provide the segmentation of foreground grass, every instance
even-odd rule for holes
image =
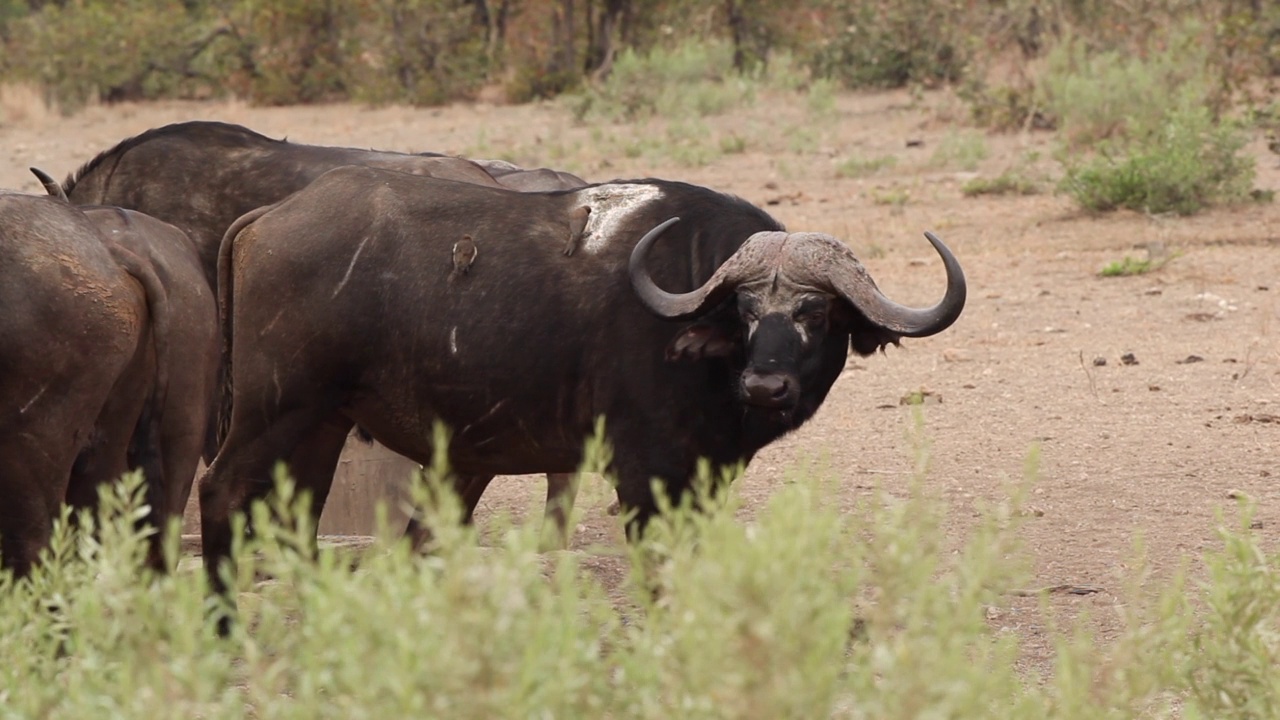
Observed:
[[[140,499],[135,479],[106,495],[96,534],[60,528],[47,564],[27,582],[0,581],[0,707],[5,717],[299,717],[815,718],[998,717],[1003,718],[1274,717],[1280,697],[1277,558],[1263,553],[1249,534],[1247,513],[1238,529],[1222,531],[1223,547],[1207,555],[1208,580],[1196,590],[1175,579],[1155,592],[1134,590],[1124,607],[1127,630],[1105,646],[1082,634],[1062,634],[1054,672],[1045,678],[1017,670],[1017,636],[990,628],[986,613],[1023,579],[1016,538],[1019,496],[984,510],[975,530],[957,549],[945,543],[940,527],[945,510],[918,476],[907,500],[880,494],[850,514],[838,512],[831,487],[807,472],[788,479],[752,522],[735,521],[733,492],[711,502],[708,514],[668,511],[643,547],[613,561],[631,570],[621,598],[584,567],[582,553],[538,554],[536,528],[502,527],[489,548],[479,546],[472,531],[447,523],[448,505],[434,517],[441,534],[433,556],[413,556],[404,545],[384,540],[359,558],[325,547],[315,563],[302,560],[305,532],[267,521],[295,510],[286,482],[274,508],[256,508],[263,532],[238,550],[240,622],[230,639],[219,640],[210,629],[202,572],[155,577],[139,571],[145,540],[132,524]]]

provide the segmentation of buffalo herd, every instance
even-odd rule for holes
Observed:
[[[495,474],[547,473],[549,519],[563,528],[565,497],[599,417],[613,451],[609,472],[634,539],[658,510],[654,488],[677,500],[690,490],[700,459],[718,466],[749,462],[756,452],[813,417],[852,353],[866,356],[902,338],[939,334],[958,319],[967,288],[960,265],[940,239],[925,232],[946,270],[946,292],[932,308],[908,308],[886,298],[844,242],[823,233],[790,232],[767,212],[739,198],[685,182],[648,178],[591,183],[566,172],[430,153],[415,154],[308,145],[273,139],[236,125],[200,121],[166,125],[127,139],[94,157],[60,183],[35,167],[47,195],[0,191],[0,448],[0,563],[21,577],[37,563],[63,505],[91,507],[99,486],[134,468],[143,470],[149,522],[158,527],[182,514],[201,457],[210,465],[198,484],[204,564],[214,590],[225,592],[219,567],[230,559],[233,516],[270,490],[273,465],[283,460],[320,515],[348,433],[376,441],[418,463],[431,463],[435,423],[449,427],[447,456],[466,522]],[[430,531],[413,519],[406,533],[420,544]],[[168,571],[157,541],[149,561]]]

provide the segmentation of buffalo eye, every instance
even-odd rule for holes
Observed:
[[[815,326],[824,324],[827,316],[827,312],[826,308],[811,307],[798,310],[793,314],[793,321],[811,326]]]

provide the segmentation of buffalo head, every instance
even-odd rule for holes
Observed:
[[[677,295],[658,288],[646,268],[646,256],[661,234],[680,218],[672,218],[649,231],[634,248],[629,263],[630,281],[641,302],[657,315],[673,320],[700,319],[723,304],[731,316],[730,296],[736,295],[736,329],[727,335],[717,326],[695,324],[676,340],[676,356],[727,355],[740,349],[743,365],[738,381],[740,398],[749,406],[788,414],[800,401],[805,384],[830,373],[831,356],[843,365],[845,337],[854,351],[864,356],[903,337],[923,337],[942,332],[958,318],[966,301],[966,283],[958,261],[933,233],[924,233],[943,260],[947,276],[946,294],[935,306],[925,309],[907,308],[885,297],[848,247],[837,238],[817,233],[758,232],[751,236],[699,289]],[[682,352],[689,344],[698,346],[697,352]],[[831,342],[837,337],[842,347],[832,349]]]

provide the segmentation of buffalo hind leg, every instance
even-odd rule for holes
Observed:
[[[566,550],[570,543],[571,534],[569,523],[580,484],[580,476],[576,473],[547,473],[547,490],[543,532],[544,541],[542,546],[547,550]]]
[[[468,525],[472,523],[475,510],[481,497],[493,479],[494,475],[475,475],[473,476],[455,476],[452,485],[461,507],[462,513],[460,520],[461,524]],[[413,552],[422,552],[424,548],[429,547],[434,536],[430,527],[415,514],[410,516],[405,534],[410,540]]]
[[[271,419],[255,414],[234,411],[231,426],[217,457],[201,479],[199,488],[203,561],[211,592],[221,597],[234,609],[235,603],[222,572],[235,573],[232,558],[232,516],[243,511],[246,515],[246,533],[252,532],[247,515],[253,502],[266,496],[273,487],[272,471],[277,460],[291,457],[300,441],[310,436],[327,416],[327,412],[314,407],[296,409]],[[219,633],[225,635],[230,629],[230,616],[223,616],[218,621]],[[238,402],[237,410],[246,404]]]
[[[19,579],[26,577],[39,561],[40,554],[48,545],[61,500],[44,491],[43,484],[19,469],[7,468],[0,464],[0,477],[4,482],[3,486],[9,495],[5,500],[6,505],[5,512],[0,514],[0,569],[7,568]]]
[[[312,553],[316,551],[315,536],[318,531],[318,524],[333,482],[335,471],[353,422],[335,412],[323,421],[313,432],[298,443],[288,462],[289,472],[294,481],[297,493],[307,492],[310,496],[308,507]]]

